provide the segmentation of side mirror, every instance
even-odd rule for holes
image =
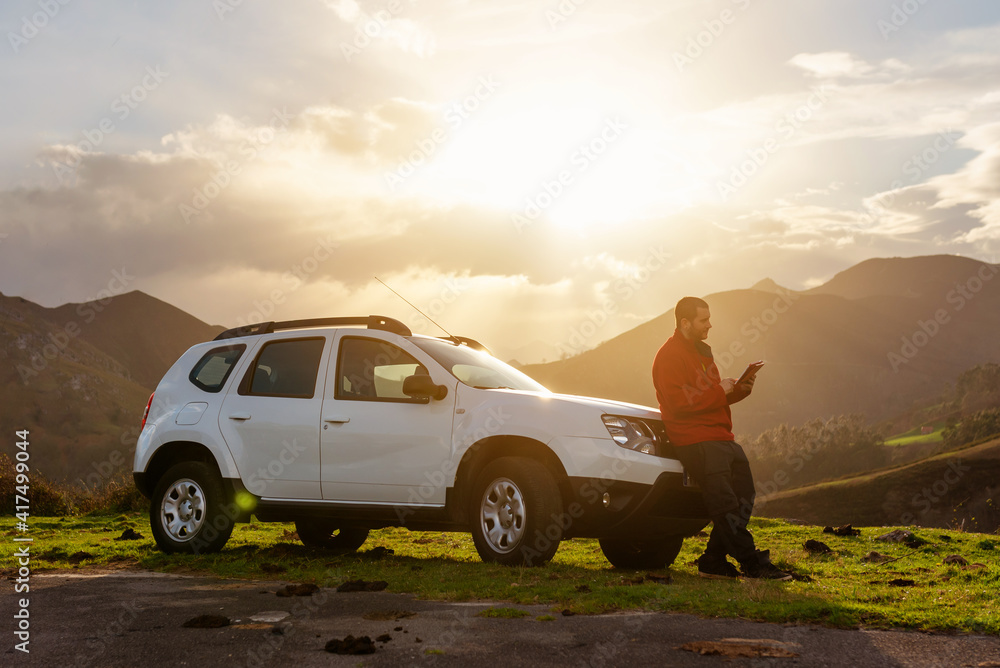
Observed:
[[[405,395],[415,398],[428,398],[438,400],[444,399],[447,395],[449,389],[444,385],[437,385],[429,375],[420,374],[409,376],[404,379],[402,390]]]

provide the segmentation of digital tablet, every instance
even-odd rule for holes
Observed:
[[[736,384],[742,383],[754,377],[759,370],[764,365],[763,361],[751,362],[738,380]]]

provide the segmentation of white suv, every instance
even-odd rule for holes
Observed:
[[[150,521],[157,545],[166,552],[216,552],[227,542],[236,521],[293,521],[305,545],[350,550],[359,548],[372,528],[401,525],[415,530],[470,531],[482,560],[512,565],[540,565],[552,558],[562,538],[596,537],[610,562],[619,567],[660,568],[674,561],[684,537],[700,531],[708,522],[699,490],[688,483],[681,464],[672,458],[657,410],[634,405],[552,393],[469,338],[414,336],[402,322],[378,316],[263,323],[227,331],[186,351],[161,380],[147,407],[132,469],[136,485],[151,500]]]

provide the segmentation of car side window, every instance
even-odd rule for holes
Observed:
[[[312,398],[315,394],[316,382],[325,342],[325,338],[303,338],[269,342],[264,345],[240,386],[239,393],[245,395],[268,396],[300,398]]]
[[[406,377],[419,374],[428,375],[427,369],[411,355],[395,345],[379,340],[360,337],[344,337],[341,342],[338,360],[335,398],[343,400],[384,401],[427,403],[427,398],[415,399],[403,394],[403,382]]]
[[[219,392],[225,384],[236,363],[242,355],[246,348],[243,344],[214,348],[205,354],[193,368],[189,375],[189,380],[197,387],[207,392]]]

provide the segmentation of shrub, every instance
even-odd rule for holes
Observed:
[[[135,487],[129,470],[120,469],[98,487],[94,489],[52,482],[38,473],[29,472],[29,511],[32,516],[59,516],[76,514],[103,513],[114,514],[131,511],[145,511],[148,507],[148,502]],[[0,515],[11,515],[15,513],[16,477],[15,464],[6,453],[0,456]]]
[[[68,490],[48,480],[39,474],[29,471],[28,475],[29,479],[28,484],[29,511],[32,516],[56,516],[68,514],[72,511],[72,499]],[[0,514],[13,515],[15,511],[17,487],[15,462],[4,452],[0,457]]]

